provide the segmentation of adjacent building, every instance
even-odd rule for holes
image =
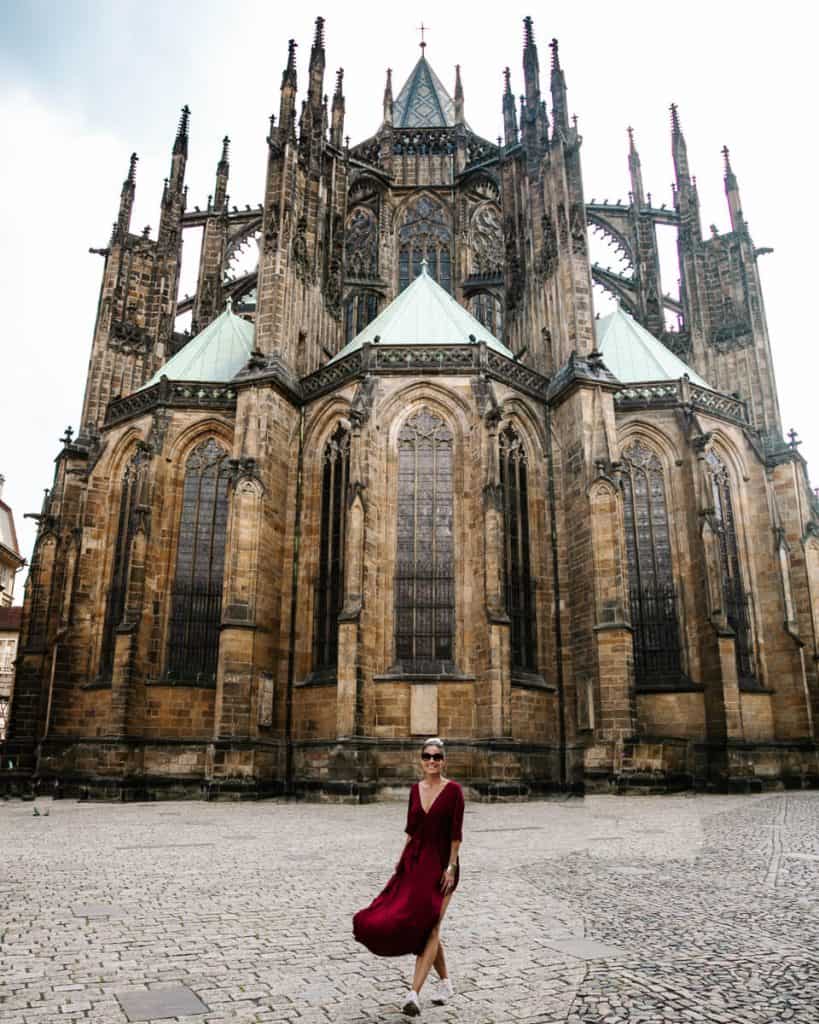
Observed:
[[[795,437],[783,438],[757,261],[727,149],[724,154],[729,230],[704,237],[679,111],[672,106],[673,203],[657,206],[645,189],[633,132],[628,134],[629,204],[589,203],[582,188],[580,132],[570,113],[557,41],[552,41],[548,93],[543,91],[533,24],[525,19],[520,106],[507,68],[501,90],[504,138],[486,141],[468,123],[460,68],[450,95],[424,51],[396,98],[387,72],[379,131],[354,146],[344,139],[343,71],[326,101],[324,19],[317,19],[304,101],[299,103],[294,42],[289,43],[278,109],[265,134],[266,184],[258,207],[228,206],[229,144],[223,141],[212,195],[203,209],[187,207],[185,181],[191,111],[182,109],[155,237],[130,232],[137,160],[132,156],[104,266],[79,434],[67,433],[43,510],[27,590],[15,704],[6,748],[32,780],[105,795],[302,793],[364,800],[412,780],[420,741],[435,733],[447,737],[451,772],[476,794],[501,797],[569,787],[806,785],[819,780],[815,723],[819,714],[819,511]],[[668,297],[660,280],[657,226],[677,231],[681,294]],[[196,294],[177,296],[183,233],[203,231]],[[617,274],[590,262],[589,225],[621,247],[629,269]],[[259,265],[251,274],[231,274],[233,256],[249,240],[258,243]],[[600,320],[594,315],[593,283],[616,295],[620,308]],[[176,317],[191,311],[193,337],[175,331]]]
[[[17,573],[25,563],[20,554],[12,510],[3,499],[4,477],[0,474],[0,742],[5,740],[14,685],[14,665],[16,657],[22,612],[22,607],[13,607],[15,578]]]

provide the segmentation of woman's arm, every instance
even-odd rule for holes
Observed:
[[[440,883],[442,891],[447,894],[453,889],[455,882],[455,873],[461,841],[454,839],[451,843],[448,866],[443,872]]]

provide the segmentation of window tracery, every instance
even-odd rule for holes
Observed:
[[[471,271],[472,275],[493,276],[503,273],[505,248],[500,213],[494,205],[487,203],[479,206],[472,217],[470,232]]]
[[[678,683],[682,676],[680,636],[673,571],[665,480],[662,463],[657,452],[638,439],[623,450],[621,483],[624,499],[624,519],[636,686]]]
[[[470,313],[492,334],[501,340],[503,332],[503,309],[501,300],[490,292],[479,292],[470,298]]]
[[[735,635],[735,649],[738,680],[741,687],[751,688],[759,686],[755,668],[754,645],[749,600],[743,580],[730,477],[726,466],[712,449],[705,455],[711,478],[713,509],[712,521],[718,540],[723,595],[727,622]]]
[[[228,511],[228,453],[215,439],[211,438],[195,447],[186,461],[174,583],[172,587],[167,673],[168,678],[207,683],[215,680],[217,666]]]
[[[520,437],[512,426],[508,425],[499,433],[499,462],[504,521],[504,574],[507,612],[511,622],[511,649],[513,669],[532,672],[537,671],[537,652],[535,591],[531,568],[529,521],[528,460]]]
[[[345,340],[349,341],[362,331],[375,319],[378,314],[379,297],[377,293],[368,291],[356,291],[349,296],[345,304]]]
[[[395,593],[395,621],[396,663],[402,671],[435,674],[454,670],[453,641],[455,612],[454,589],[453,486],[453,435],[442,419],[423,408],[405,423],[398,436],[398,509]]]
[[[327,442],[322,456],[321,483],[321,510],[318,570],[314,606],[313,655],[313,671],[336,670],[338,655],[338,618],[343,604],[344,592],[344,553],[346,528],[347,495],[349,479],[350,442],[349,431],[340,423]]]
[[[420,274],[422,260],[427,259],[427,271],[443,289],[451,293],[452,287],[451,255],[452,237],[449,219],[441,205],[423,194],[408,205],[404,215],[403,225],[399,230],[399,291],[403,290]]]
[[[378,278],[378,227],[375,213],[367,207],[359,206],[352,211],[347,220],[345,243],[345,275],[348,279],[367,280]]]

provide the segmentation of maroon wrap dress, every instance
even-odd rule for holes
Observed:
[[[448,865],[452,841],[461,841],[464,806],[463,791],[456,782],[449,780],[438,794],[427,812],[423,811],[418,783],[414,784],[410,791],[406,830],[410,837],[394,873],[384,889],[367,908],[360,911],[353,918],[353,936],[376,955],[388,957],[422,953],[431,932],[440,919],[444,895],[440,888],[441,877]],[[459,879],[459,865],[455,866],[455,891]]]

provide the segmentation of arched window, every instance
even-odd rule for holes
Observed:
[[[314,606],[313,671],[335,670],[337,665],[338,647],[338,617],[342,608],[344,593],[344,553],[350,443],[349,432],[340,424],[325,445],[322,461],[321,521],[320,526],[319,561]]]
[[[209,683],[216,679],[228,509],[228,453],[215,439],[211,438],[197,446],[188,457],[185,470],[175,576],[172,593],[166,677],[189,682]]]
[[[504,519],[504,566],[506,605],[511,622],[511,652],[513,669],[533,672],[537,671],[536,616],[530,552],[528,477],[527,457],[519,436],[510,424],[499,434],[499,460]]]
[[[636,686],[678,684],[682,675],[679,627],[673,574],[665,482],[661,460],[655,451],[637,439],[623,451],[621,484],[624,498],[624,518],[635,670]]]
[[[706,456],[711,475],[714,516],[713,522],[718,536],[722,577],[722,585],[727,622],[735,634],[735,646],[738,680],[740,687],[755,688],[759,686],[755,668],[754,649],[749,602],[743,581],[729,475],[727,469],[717,454],[710,450]]]
[[[345,307],[345,340],[349,341],[362,331],[378,314],[378,295],[373,292],[354,292],[347,300]]]
[[[110,680],[113,670],[116,629],[122,622],[125,612],[132,541],[137,527],[140,502],[145,499],[142,493],[147,459],[147,453],[139,450],[128,463],[123,476],[111,579],[107,597],[99,669],[99,677],[104,680]]]
[[[503,333],[503,313],[501,300],[489,292],[479,292],[470,298],[470,312],[491,334],[500,339]]]
[[[441,673],[453,670],[454,596],[453,480],[453,435],[442,420],[424,407],[407,421],[398,435],[398,507],[395,612],[396,659],[398,670],[419,673]]]
[[[422,260],[427,259],[427,272],[449,293],[452,289],[451,260],[451,232],[448,219],[442,206],[423,194],[407,206],[399,233],[399,291],[403,290],[420,274]]]

